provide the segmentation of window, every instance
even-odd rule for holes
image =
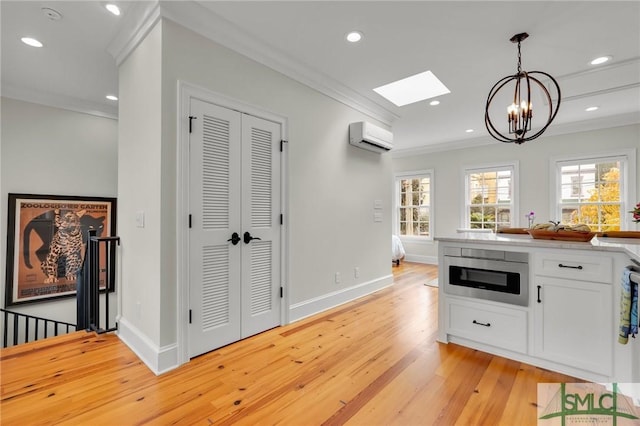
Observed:
[[[396,201],[396,209],[395,231],[398,236],[419,239],[433,239],[433,222],[431,212],[433,193],[433,171],[428,171],[413,172],[397,174],[395,179]]]
[[[631,171],[635,176],[635,166],[629,158],[635,158],[635,154],[621,153],[616,155],[596,156],[589,158],[557,159],[551,160],[555,167],[555,205],[553,210],[560,221],[565,224],[574,224],[581,223],[589,225],[592,231],[612,231],[626,228],[627,214],[629,203],[626,196],[634,179],[629,179]]]
[[[515,188],[517,164],[506,164],[508,165],[493,166],[478,168],[469,168],[465,170],[465,226],[472,229],[490,229],[495,232],[500,227],[511,227],[515,216]]]

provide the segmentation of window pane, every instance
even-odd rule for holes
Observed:
[[[622,214],[622,200],[620,176],[620,171],[623,164],[619,161],[590,161],[577,165],[564,165],[560,166],[561,192],[558,201],[560,205],[562,214],[562,222],[571,224],[582,223],[589,225],[595,231],[620,229],[620,219]]]
[[[420,223],[420,234],[423,235],[428,235],[429,231],[429,226],[428,222],[424,222]]]
[[[422,179],[421,184],[421,191],[425,192],[429,192],[430,190],[430,179],[424,178],[426,179]]]
[[[578,211],[577,207],[564,207],[562,208],[561,221],[563,223],[577,223],[578,221]]]
[[[398,209],[398,226],[400,235],[413,236],[429,236],[430,211],[429,207],[431,203],[430,197],[431,175],[426,175],[403,179],[398,179],[397,189],[399,202]]]
[[[511,222],[511,213],[510,209],[500,208],[498,211],[497,223],[498,222],[502,224],[507,223],[507,224]]]
[[[483,216],[482,221],[485,222],[491,222],[495,221],[495,210],[497,210],[493,207],[484,207],[482,212]]]
[[[428,213],[428,209],[423,207],[418,209],[418,213],[419,215],[418,220],[421,222],[428,222],[429,218]]]

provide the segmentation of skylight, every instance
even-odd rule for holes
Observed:
[[[426,71],[373,89],[373,90],[397,106],[402,106],[450,93],[450,90],[430,71]]]

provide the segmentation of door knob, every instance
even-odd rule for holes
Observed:
[[[226,241],[228,241],[232,242],[233,245],[236,245],[241,239],[238,233],[236,232],[234,232],[231,237],[231,238]],[[246,240],[246,237],[245,238]]]
[[[252,237],[250,233],[249,231],[245,232],[243,236],[244,242],[246,244],[253,240],[261,240],[261,238],[257,237]]]

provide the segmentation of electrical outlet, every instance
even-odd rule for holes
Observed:
[[[335,275],[335,283],[338,284],[341,282],[341,276],[340,272],[336,272]]]
[[[354,270],[354,278],[359,278],[360,274],[360,272],[359,267],[355,267]]]
[[[141,318],[141,304],[138,300],[138,302],[136,302],[136,317],[139,321]]]

